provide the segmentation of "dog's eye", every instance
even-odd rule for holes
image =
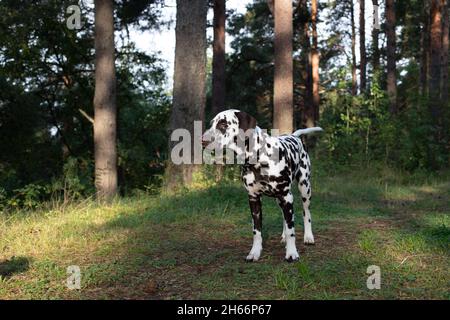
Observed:
[[[221,120],[217,123],[216,128],[218,130],[223,134],[227,131],[226,130],[228,127],[227,121],[223,119],[224,120]]]

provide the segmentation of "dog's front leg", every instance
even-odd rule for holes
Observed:
[[[283,212],[284,220],[284,229],[283,227],[285,237],[286,247],[286,254],[285,259],[289,262],[297,261],[300,257],[296,248],[295,237],[294,218],[293,197],[292,193],[289,193],[284,196],[278,198],[278,203],[281,208]]]
[[[253,196],[249,195],[249,203],[251,211],[253,222],[253,243],[252,248],[249,254],[245,260],[249,262],[258,260],[261,254],[262,248],[262,233],[261,235],[262,227],[262,213],[261,200],[260,196]]]

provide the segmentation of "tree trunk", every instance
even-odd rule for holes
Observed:
[[[387,88],[390,108],[390,112],[393,114],[397,112],[397,94],[396,71],[396,31],[395,33],[396,20],[395,7],[394,0],[386,0],[386,23],[387,45]]]
[[[206,49],[207,45],[206,36],[206,29],[208,0],[177,0],[176,29],[176,42],[174,71],[173,104],[170,122],[171,133],[177,129],[186,129],[190,132],[191,154],[191,163],[187,163],[176,165],[169,159],[166,172],[166,187],[168,191],[182,187],[189,187],[192,182],[193,175],[200,167],[194,163],[200,160],[201,154],[195,153],[195,149],[201,148],[200,143],[201,136],[194,135],[194,121],[203,121],[206,98]],[[169,151],[179,142],[170,142]]]
[[[212,114],[215,115],[225,109],[225,31],[226,9],[225,0],[214,0],[214,30],[213,53],[213,64],[212,77],[213,75],[212,83],[213,87],[212,100]]]
[[[351,32],[352,32],[351,36],[352,62],[352,95],[355,96],[357,95],[357,76],[356,55],[356,29],[355,24],[354,5],[353,0],[350,0],[351,28]]]
[[[431,51],[430,80],[429,86],[430,100],[430,110],[435,123],[439,128],[441,120],[441,102],[440,98],[441,78],[441,62],[442,40],[442,24],[441,5],[441,0],[431,0]]]
[[[225,55],[225,37],[226,33],[225,29],[226,17],[226,4],[225,0],[214,0],[214,12],[213,27],[214,31],[213,50],[213,55],[212,84],[213,88],[212,97],[212,115],[214,116],[225,109],[226,80],[225,73],[225,64],[226,60]],[[215,169],[216,182],[221,181],[224,173],[224,165],[218,164]]]
[[[274,0],[267,0],[267,3],[270,11],[273,16],[274,14]]]
[[[380,59],[379,38],[379,30],[376,26],[377,22],[379,25],[379,15],[378,10],[375,9],[379,7],[379,1],[377,0],[372,0],[373,6],[374,7],[373,14],[374,17],[373,24],[374,25],[372,35],[372,42],[373,58],[372,56],[373,62],[372,61],[373,68],[373,72],[375,75],[378,71],[379,73],[380,63]]]
[[[116,116],[117,112],[116,99],[115,51],[114,40],[113,0],[95,0],[95,52],[96,56],[95,67],[95,85],[94,108],[95,115],[94,128],[95,168],[95,182],[97,193],[97,198],[101,201],[109,201],[115,197],[117,193],[117,158],[116,135]]]
[[[311,65],[311,46],[309,28],[310,15],[309,13],[307,0],[300,0],[298,6],[300,25],[304,29],[299,32],[300,36],[300,45],[302,49],[301,56],[302,75],[301,73],[302,84],[304,88],[302,97],[301,110],[301,127],[313,127],[315,124],[315,115],[312,103],[312,89],[311,72],[312,74]]]
[[[274,104],[273,127],[280,130],[280,134],[292,133],[293,127],[293,45],[292,47],[293,36],[292,11],[292,0],[275,0],[274,5],[275,33],[274,49],[275,51],[275,60],[274,65],[275,69],[274,76]]]
[[[363,93],[366,91],[367,82],[366,81],[366,76],[367,70],[366,66],[367,62],[365,42],[365,0],[359,0],[360,10],[359,22],[360,40],[360,92]]]
[[[441,4],[443,20],[442,29],[443,34],[442,35],[442,66],[441,68],[442,72],[441,89],[441,93],[442,107],[448,107],[449,97],[448,75],[449,63],[449,13],[448,0],[441,0]]]
[[[312,0],[311,5],[312,34],[312,39],[313,37],[312,44],[313,42],[311,59],[312,61],[312,95],[313,105],[315,117],[315,123],[319,118],[320,97],[319,88],[319,80],[320,82],[319,73],[319,66],[320,60],[319,62],[318,39],[317,27],[318,13],[318,0]]]
[[[420,78],[420,86],[421,94],[427,96],[428,94],[428,85],[430,66],[429,68],[430,62],[430,5],[429,0],[424,0],[424,4],[422,16],[422,21],[423,27],[422,25],[421,42],[421,48],[422,52],[421,55]]]

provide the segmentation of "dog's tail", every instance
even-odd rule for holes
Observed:
[[[299,137],[302,135],[306,135],[317,132],[322,132],[323,130],[322,128],[318,127],[313,127],[311,128],[301,129],[294,132],[293,135]]]

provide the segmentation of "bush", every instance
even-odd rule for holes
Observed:
[[[445,139],[435,140],[437,127],[430,117],[427,100],[417,94],[410,94],[403,104],[408,107],[401,108],[397,114],[391,115],[388,109],[387,94],[377,85],[373,83],[370,95],[354,97],[347,93],[337,90],[328,92],[325,97],[320,125],[326,130],[317,147],[316,154],[332,163],[340,164],[357,163],[368,166],[372,161],[382,162],[390,166],[412,171],[417,170],[433,170],[448,167],[449,163],[448,150],[445,145]],[[441,130],[441,137],[448,137],[448,132]]]
[[[14,190],[14,196],[8,199],[6,203],[8,207],[13,208],[21,208],[34,209],[38,207],[48,196],[49,192],[49,187],[37,184],[29,184],[21,188]]]

